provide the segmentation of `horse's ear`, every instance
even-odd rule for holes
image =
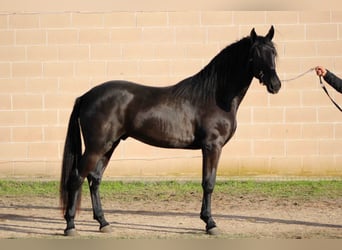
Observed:
[[[255,42],[257,35],[255,31],[255,28],[253,28],[250,33],[250,37],[253,43]]]
[[[270,40],[270,42],[273,38],[274,34],[274,29],[273,25],[272,25],[267,35],[266,34],[266,38]]]

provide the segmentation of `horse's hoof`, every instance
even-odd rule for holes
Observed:
[[[207,230],[207,234],[215,236],[220,234],[220,230],[216,227],[214,227],[212,228]]]
[[[72,229],[67,229],[64,231],[64,235],[67,236],[72,237],[79,236],[79,235],[76,229],[74,228],[70,228]]]
[[[105,233],[111,233],[112,231],[112,227],[109,225],[107,225],[105,226],[101,228],[100,227],[100,232]]]

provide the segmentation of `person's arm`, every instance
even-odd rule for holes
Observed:
[[[324,80],[335,89],[339,92],[342,93],[342,79],[338,77],[332,73],[328,70],[321,66],[317,66],[315,69],[318,76],[323,77]]]
[[[342,79],[338,77],[332,73],[328,70],[327,71],[327,72],[324,77],[323,77],[325,81],[329,84],[335,89],[339,92],[342,93]]]

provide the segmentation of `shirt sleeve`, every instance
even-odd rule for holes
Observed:
[[[339,92],[342,93],[342,79],[338,77],[329,71],[327,69],[327,72],[325,76],[324,75],[324,80],[335,89]]]

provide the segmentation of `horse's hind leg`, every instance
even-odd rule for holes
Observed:
[[[80,197],[80,191],[84,178],[82,178],[78,175],[78,171],[76,169],[75,173],[73,173],[68,182],[68,202],[65,213],[64,217],[67,223],[66,229],[64,230],[64,234],[67,236],[73,236],[77,235],[77,233],[75,229],[75,225],[74,220],[76,212]]]
[[[75,169],[70,178],[68,182],[68,201],[64,217],[67,223],[67,226],[63,233],[68,236],[72,236],[77,235],[75,228],[74,218],[75,218],[76,211],[80,203],[82,186],[84,179],[95,165],[99,158],[97,155],[89,155],[86,151],[82,156],[79,169]]]
[[[87,177],[91,195],[92,206],[93,208],[93,218],[99,222],[100,226],[100,231],[102,232],[106,232],[106,233],[111,231],[111,228],[109,224],[105,219],[101,203],[99,192],[99,188],[102,178],[102,176],[104,172],[112,154],[114,150],[119,143],[119,141],[114,144],[110,150],[97,162],[95,170],[89,173]]]

